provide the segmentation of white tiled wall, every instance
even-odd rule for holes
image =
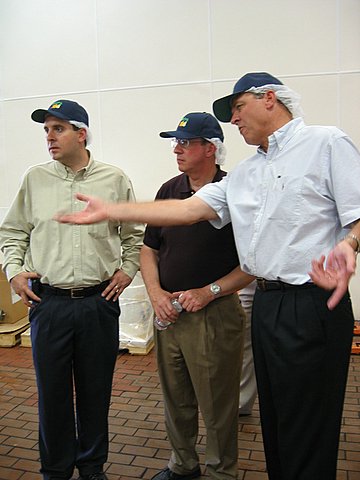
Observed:
[[[335,124],[345,130],[360,147],[360,0],[256,0],[248,2],[238,0],[94,0],[0,0],[0,220],[11,202],[23,173],[30,165],[48,160],[42,126],[31,121],[30,114],[35,108],[47,108],[54,99],[67,98],[79,101],[89,112],[94,141],[91,148],[96,158],[119,165],[131,176],[138,199],[151,199],[162,182],[177,173],[176,163],[168,142],[157,135],[161,130],[174,129],[182,115],[191,111],[210,111],[214,99],[231,92],[234,82],[247,71],[269,71],[301,94],[307,123]],[[226,124],[224,128],[228,153],[227,168],[231,168],[254,150],[243,142],[234,128]],[[356,313],[360,319],[360,280],[356,279],[351,283]]]

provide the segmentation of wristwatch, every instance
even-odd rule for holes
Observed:
[[[217,295],[221,292],[221,287],[216,283],[212,283],[210,286],[210,290],[212,294]]]
[[[356,235],[349,233],[344,238],[344,240],[348,240],[356,242],[356,248],[354,250],[357,255],[360,251],[360,240]],[[348,243],[350,243],[349,241]]]

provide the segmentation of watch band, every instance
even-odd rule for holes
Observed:
[[[356,245],[355,252],[358,253],[360,252],[360,239],[355,235],[351,233],[348,233],[344,238],[344,240],[348,239],[352,240],[356,242]]]

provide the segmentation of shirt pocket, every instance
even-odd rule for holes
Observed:
[[[274,182],[273,187],[268,189],[266,204],[266,217],[270,220],[287,223],[298,223],[301,216],[301,208],[304,184],[304,177],[284,176],[280,176]]]
[[[106,222],[96,224],[88,225],[88,233],[92,238],[97,239],[109,238],[111,234],[109,227],[109,224]]]

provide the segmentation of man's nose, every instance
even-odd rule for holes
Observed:
[[[237,124],[237,123],[239,120],[238,114],[237,112],[233,112],[232,114],[231,121],[230,119],[231,124]]]
[[[55,138],[54,135],[53,131],[52,130],[48,130],[46,133],[46,137],[47,141],[53,140]]]
[[[176,153],[180,153],[184,150],[183,149],[179,143],[176,143],[176,144],[173,150],[175,154]]]

